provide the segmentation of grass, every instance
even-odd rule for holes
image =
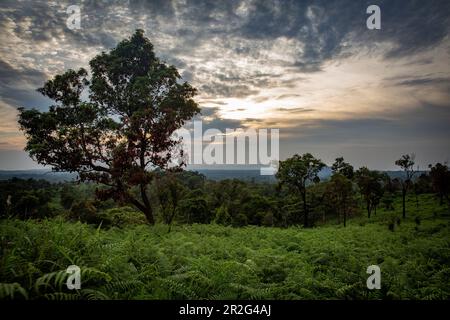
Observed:
[[[450,299],[450,217],[444,207],[439,208],[431,195],[422,195],[418,209],[413,198],[408,200],[408,218],[397,223],[396,218],[401,216],[398,201],[394,213],[381,210],[370,220],[361,216],[351,219],[346,229],[340,225],[328,225],[312,229],[290,228],[285,229],[256,227],[235,228],[212,225],[175,226],[171,233],[167,233],[167,226],[161,225],[150,227],[146,225],[130,226],[105,230],[77,222],[68,222],[60,218],[38,221],[5,220],[0,222],[1,251],[0,268],[0,298],[52,299]],[[73,263],[81,267],[81,290],[71,291],[66,288],[66,268]],[[368,290],[366,268],[373,263],[381,267],[381,290]]]

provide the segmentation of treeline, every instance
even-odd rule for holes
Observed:
[[[428,172],[415,177],[413,168],[415,159],[407,154],[396,162],[405,172],[404,178],[391,178],[385,173],[363,167],[356,170],[342,158],[337,158],[331,167],[333,174],[328,180],[320,181],[318,174],[325,164],[308,153],[303,155],[296,155],[280,163],[276,184],[251,182],[234,179],[218,181],[207,180],[204,175],[191,171],[171,172],[156,171],[153,181],[148,190],[157,221],[169,225],[173,224],[214,223],[238,227],[248,225],[286,227],[292,225],[312,226],[332,220],[345,226],[348,218],[365,212],[370,219],[380,206],[387,210],[394,210],[394,198],[399,197],[405,198],[408,193],[415,196],[417,203],[419,194],[435,192],[441,205],[449,203],[450,173],[446,164],[438,164],[431,166]],[[49,217],[62,214],[69,219],[96,224],[120,226],[127,223],[146,223],[145,217],[139,212],[119,201],[119,208],[113,200],[102,201],[95,196],[103,191],[97,184],[83,183],[62,183],[54,184],[41,180],[24,180],[15,178],[10,180],[0,182],[0,217],[15,217],[23,219]],[[403,216],[406,217],[406,206],[403,200]],[[139,196],[139,190],[134,190],[135,196]]]
[[[41,218],[51,216],[55,213],[56,208],[51,205],[52,198],[58,190],[58,185],[43,180],[12,178],[12,179],[0,181],[0,217],[11,217],[15,216],[22,219],[35,218]]]

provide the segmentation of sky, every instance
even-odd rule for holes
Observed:
[[[196,99],[202,109],[205,129],[246,128],[280,128],[280,159],[308,151],[330,165],[336,157],[342,156],[357,168],[363,166],[381,170],[395,170],[394,160],[407,153],[415,153],[417,166],[423,170],[431,163],[450,161],[450,1],[366,1],[350,0],[334,1],[264,0],[222,1],[117,0],[100,1],[10,1],[1,0],[0,10],[0,170],[10,170],[40,168],[24,151],[25,139],[17,125],[17,107],[46,110],[52,102],[35,91],[48,79],[70,68],[88,67],[88,61],[101,52],[115,47],[118,42],[130,36],[137,29],[142,29],[153,44],[157,56],[178,68],[183,78],[199,90]],[[366,8],[374,3],[381,9],[381,29],[368,29]],[[81,10],[80,30],[72,30],[67,27],[67,8],[71,5],[79,5]]]

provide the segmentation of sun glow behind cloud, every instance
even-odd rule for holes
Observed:
[[[283,80],[280,85],[266,88],[257,94],[243,98],[225,98],[212,100],[206,100],[205,107],[219,107],[220,117],[239,120],[253,119],[266,120],[272,123],[276,120],[280,120],[281,127],[286,120],[303,119],[343,119],[355,117],[381,116],[386,118],[390,114],[400,110],[404,112],[412,111],[424,102],[437,105],[447,105],[450,98],[450,94],[438,86],[411,87],[399,85],[400,81],[408,81],[408,75],[437,78],[450,76],[449,64],[444,61],[450,61],[450,55],[445,51],[445,47],[438,47],[413,58],[409,60],[423,60],[430,59],[434,61],[423,65],[410,65],[408,60],[387,62],[381,58],[386,49],[379,48],[379,53],[371,53],[363,52],[335,62],[331,62],[324,65],[322,71],[309,75],[302,74],[298,81],[289,81],[290,87],[283,87]],[[247,64],[244,69],[240,69],[242,73],[251,72],[252,66]],[[217,65],[210,68],[215,69],[221,66]]]

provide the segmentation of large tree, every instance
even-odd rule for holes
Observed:
[[[292,157],[280,162],[278,171],[276,175],[282,185],[287,185],[295,190],[301,197],[303,205],[304,227],[308,227],[308,216],[309,212],[307,202],[307,183],[316,183],[320,181],[318,174],[325,165],[321,160],[317,159],[309,153],[307,153],[301,156],[296,154]]]
[[[415,157],[414,154],[411,155],[407,154],[395,161],[395,164],[401,168],[404,172],[404,177],[400,181],[402,189],[402,214],[403,218],[406,218],[406,195],[410,186],[413,184],[412,179],[415,173],[414,168],[413,168],[415,163],[414,161]]]
[[[90,61],[91,78],[85,69],[70,70],[49,80],[38,91],[56,102],[46,112],[21,108],[19,123],[27,138],[26,150],[38,163],[51,166],[55,171],[77,172],[81,181],[92,181],[106,186],[98,190],[97,195],[102,199],[111,198],[122,203],[131,203],[144,213],[149,223],[154,224],[152,205],[147,188],[153,177],[154,168],[167,169],[177,168],[184,165],[182,151],[179,160],[175,164],[175,156],[179,150],[179,139],[174,138],[173,133],[200,111],[193,98],[197,90],[182,80],[176,68],[161,61],[155,56],[151,42],[145,37],[142,30],[137,30],[131,38],[124,40],[109,52],[103,52]]]

